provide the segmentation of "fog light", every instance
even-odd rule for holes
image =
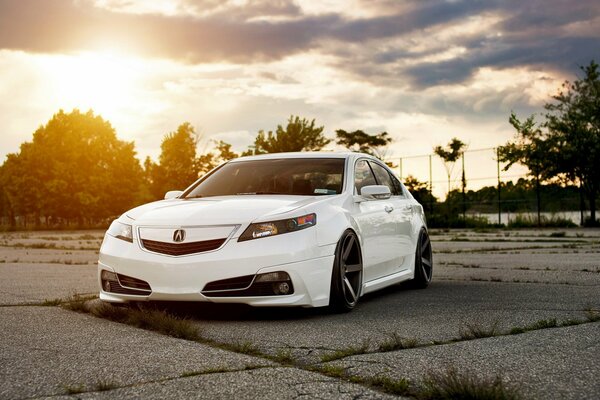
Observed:
[[[111,281],[105,280],[103,282],[103,289],[105,292],[109,292],[111,291],[111,287],[110,282]]]
[[[276,295],[284,295],[288,294],[290,290],[290,285],[286,282],[281,282],[273,284],[273,289]]]
[[[271,282],[286,281],[290,280],[290,279],[289,275],[285,272],[270,272],[272,273],[267,273],[258,275],[255,280],[255,282]]]
[[[105,270],[102,270],[101,273],[101,280],[104,281],[113,281],[118,282],[118,279],[116,273]]]

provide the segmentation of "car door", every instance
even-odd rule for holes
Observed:
[[[389,200],[392,209],[389,214],[395,225],[395,237],[391,242],[395,246],[391,251],[395,266],[394,273],[406,268],[406,258],[415,256],[411,238],[413,211],[411,200],[406,195],[402,189],[400,183],[386,167],[379,163],[374,161],[369,161],[372,170],[379,185],[385,185],[389,187],[392,194]]]
[[[355,165],[354,172],[355,194],[358,202],[355,202],[354,218],[359,228],[362,239],[363,271],[363,278],[365,283],[391,274],[397,269],[397,255],[394,249],[397,247],[396,223],[389,214],[393,207],[389,199],[367,200],[360,197],[362,187],[377,184],[375,177],[367,159],[359,159]]]

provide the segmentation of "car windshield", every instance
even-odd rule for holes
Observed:
[[[320,195],[333,195],[341,193],[343,185],[344,159],[340,158],[282,158],[280,159],[271,159],[231,162],[224,165],[199,182],[195,187],[185,193],[184,198],[193,198],[232,195],[259,195],[266,194],[311,196]]]

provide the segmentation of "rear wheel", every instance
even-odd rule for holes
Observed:
[[[415,268],[415,276],[411,283],[413,287],[421,289],[426,288],[429,284],[431,282],[433,269],[433,262],[431,242],[428,234],[425,228],[422,228],[419,234],[416,251]]]
[[[336,248],[335,258],[333,268],[330,296],[330,306],[335,310],[341,312],[346,312],[352,310],[357,304],[362,286],[362,275],[363,271],[362,256],[357,235],[352,231],[347,229],[342,236]]]

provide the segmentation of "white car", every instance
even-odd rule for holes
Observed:
[[[352,310],[362,295],[410,279],[415,287],[425,288],[432,279],[432,252],[423,209],[386,165],[370,155],[355,153],[302,153],[273,154],[238,158],[222,164],[184,190],[167,192],[165,199],[132,209],[113,222],[106,234],[100,250],[98,266],[99,270],[100,300],[113,303],[148,301],[199,301],[221,303],[243,303],[254,306],[296,306],[311,307],[330,306],[341,311]]]

